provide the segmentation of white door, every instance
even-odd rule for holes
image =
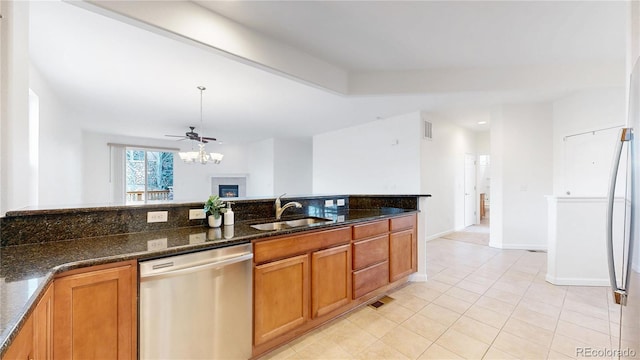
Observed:
[[[473,225],[477,223],[476,218],[476,160],[475,155],[465,154],[464,190],[465,218],[464,223],[465,227]]]

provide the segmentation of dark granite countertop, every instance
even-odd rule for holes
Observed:
[[[321,217],[333,220],[332,222],[274,231],[260,231],[249,226],[256,223],[274,221],[274,219],[265,219],[249,222],[239,222],[234,225],[215,229],[202,226],[185,227],[152,231],[31,244],[0,247],[0,355],[3,354],[25,319],[42,295],[43,291],[52,280],[55,274],[73,269],[113,262],[135,259],[141,260],[245,243],[258,239],[262,239],[299,232],[322,229],[416,212],[416,210],[383,207],[375,209],[352,209],[344,211],[310,211],[307,216]],[[166,248],[150,251],[148,241],[166,239]]]

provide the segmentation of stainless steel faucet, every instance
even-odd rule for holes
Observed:
[[[275,210],[276,220],[280,220],[281,217],[283,212],[288,208],[294,206],[297,208],[301,208],[303,206],[298,202],[291,202],[287,203],[283,206],[281,206],[281,202],[280,198],[287,194],[285,193],[276,198],[275,203]]]

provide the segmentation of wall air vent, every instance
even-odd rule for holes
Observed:
[[[428,140],[432,140],[433,138],[432,127],[432,123],[426,120],[423,120],[423,138]]]

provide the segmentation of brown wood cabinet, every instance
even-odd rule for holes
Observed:
[[[54,290],[54,286],[52,283],[47,289],[32,314],[34,323],[34,360],[47,360],[53,358],[53,312]]]
[[[3,360],[34,360],[34,334],[33,317],[29,316],[23,324],[22,328],[13,340],[10,346],[2,357]]]
[[[374,265],[373,265],[353,273],[353,288],[354,286],[353,295],[354,299],[359,298],[389,283],[389,261],[385,261]]]
[[[49,285],[33,311],[23,325],[20,331],[2,358],[4,360],[45,360],[52,359],[52,317],[53,295],[53,285]]]
[[[326,230],[279,237],[274,239],[254,241],[254,327],[253,356],[256,357],[360,305],[365,304],[382,295],[391,288],[401,285],[409,274],[417,270],[416,214],[384,219]]]
[[[311,256],[312,262],[311,270],[312,276],[311,286],[312,292],[311,298],[312,306],[312,317],[316,318],[348,304],[351,300],[352,293],[351,274],[351,244],[344,245],[319,251],[313,252]]]
[[[305,323],[309,317],[308,297],[309,293],[309,257],[307,253],[289,258],[256,266],[254,270],[254,345],[258,345],[285,333]]]
[[[81,269],[64,274],[55,280],[55,286],[53,308],[53,357],[57,359],[135,359],[137,355],[137,300],[137,265],[135,261],[129,261]]]
[[[391,282],[398,280],[411,274],[417,271],[417,257],[416,220],[416,215],[409,216],[391,219],[391,233],[389,236],[389,277]]]
[[[362,224],[353,226],[353,271],[352,275],[353,281],[353,299],[357,299],[389,283],[389,229],[390,223],[388,219]]]
[[[353,244],[353,270],[359,270],[372,265],[388,260],[389,254],[389,238],[387,234],[374,237],[366,240],[355,242]]]
[[[254,243],[254,356],[285,341],[297,332],[302,332],[315,321],[349,304],[352,296],[351,272],[352,266],[351,243],[351,227],[347,226],[340,228],[277,238],[272,240],[258,241]]]
[[[259,241],[254,243],[254,263],[258,264],[266,262],[293,256],[335,246],[349,243],[351,239],[351,231],[350,227],[340,228],[306,234],[289,236],[271,240]]]

